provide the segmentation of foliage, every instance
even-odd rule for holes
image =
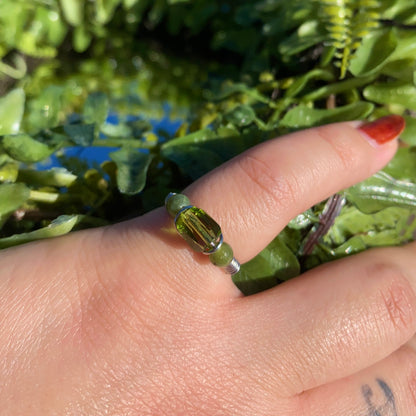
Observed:
[[[95,2],[79,0],[3,0],[0,5],[0,91],[5,91],[0,100],[0,248],[64,234],[72,230],[111,223],[140,214],[160,205],[169,191],[178,190],[225,161],[260,142],[297,129],[339,121],[374,118],[390,113],[404,114],[408,126],[402,137],[403,146],[384,172],[317,205],[292,220],[262,253],[244,266],[234,279],[246,294],[262,290],[321,263],[376,246],[402,244],[413,239],[416,227],[415,91],[416,7],[406,0],[382,0],[308,1],[259,0],[247,2],[224,2],[208,0],[104,0]],[[93,160],[81,157],[89,152]]]

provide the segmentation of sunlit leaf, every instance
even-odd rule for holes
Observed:
[[[86,100],[84,104],[83,113],[85,123],[91,124],[95,124],[99,127],[104,123],[107,117],[109,109],[109,101],[107,95],[100,92],[96,92],[89,95]]]
[[[379,172],[368,179],[348,189],[345,194],[348,200],[356,205],[363,213],[374,213],[391,206],[404,207],[410,209],[416,209],[416,184],[396,180],[384,172]]]
[[[25,92],[21,89],[14,89],[5,96],[0,99],[0,135],[12,134],[18,132],[20,128],[20,124],[23,116],[25,103]]]
[[[374,107],[371,103],[359,101],[348,105],[331,109],[316,109],[308,107],[304,105],[300,105],[288,111],[281,121],[281,125],[296,128],[313,126],[327,124],[340,121],[346,121],[366,118],[373,111]]]
[[[51,155],[56,150],[34,139],[30,136],[26,134],[17,134],[15,135],[10,135],[4,136],[2,142],[1,142],[4,149],[9,155],[11,157],[16,160],[27,163],[34,163],[43,160]]]
[[[87,146],[91,145],[94,139],[95,125],[93,124],[68,124],[63,127],[65,132],[74,143],[80,146]]]
[[[367,100],[382,104],[398,104],[404,107],[412,110],[416,110],[416,86],[399,81],[397,82],[381,83],[368,86],[364,90],[364,95]]]
[[[123,148],[115,152],[110,153],[111,159],[116,163],[117,169],[117,184],[120,192],[131,195],[139,193],[145,187],[146,181],[147,171],[153,158],[153,155],[145,153],[129,148]]]
[[[1,226],[11,213],[15,211],[21,207],[28,199],[30,195],[30,191],[28,187],[21,183],[15,183],[11,184],[0,184],[0,224]]]
[[[67,169],[55,167],[48,170],[40,170],[42,171],[31,169],[20,169],[18,173],[18,181],[21,182],[32,185],[42,186],[46,186],[67,187],[73,184],[76,180],[77,176],[70,173]]]
[[[66,19],[71,25],[76,26],[80,25],[82,23],[84,16],[84,9],[85,5],[83,0],[60,0],[60,4],[62,8],[64,15]]]
[[[12,235],[11,237],[0,238],[0,249],[6,248],[38,240],[60,236],[69,233],[78,223],[82,221],[83,216],[77,215],[62,215],[45,227],[40,229],[29,232]]]
[[[262,251],[258,255],[248,262],[242,265],[241,269],[237,274],[233,275],[233,281],[242,292],[247,295],[255,293],[273,287],[281,281],[290,279],[296,276],[300,273],[300,265],[295,255],[285,244],[279,236]]]
[[[356,76],[360,76],[369,74],[379,69],[382,65],[386,63],[397,47],[398,41],[394,31],[390,30],[381,30],[366,36],[351,62],[349,69]]]

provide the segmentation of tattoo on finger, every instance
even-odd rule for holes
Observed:
[[[377,389],[373,389],[370,385],[366,384],[362,386],[361,391],[367,405],[368,410],[365,416],[398,416],[394,396],[392,391],[388,384],[384,380],[380,379],[375,379],[378,386]]]

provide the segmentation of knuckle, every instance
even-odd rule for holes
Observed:
[[[381,281],[380,289],[378,297],[378,304],[380,309],[381,321],[387,323],[404,336],[409,337],[416,331],[416,295],[408,279],[400,268],[391,265],[379,264],[373,267],[372,273],[376,275]]]
[[[236,176],[243,179],[244,187],[248,192],[259,196],[258,200],[264,201],[264,206],[273,206],[275,212],[279,211],[276,207],[286,208],[292,205],[298,198],[300,186],[295,175],[290,175],[286,173],[283,175],[276,175],[276,169],[272,169],[266,162],[253,155],[246,155],[239,160],[238,164],[239,168],[243,175]],[[247,184],[246,178],[249,180]]]
[[[329,147],[329,151],[328,158],[334,163],[340,166],[341,169],[346,170],[350,170],[357,165],[357,157],[358,153],[355,147],[351,145],[351,143],[344,140],[340,139],[334,130],[333,131],[334,126],[324,126],[316,129],[316,133],[320,139],[322,139]],[[334,136],[336,139],[335,141]]]

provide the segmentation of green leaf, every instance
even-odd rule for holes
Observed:
[[[416,111],[416,87],[413,85],[399,81],[397,82],[393,82],[376,84],[370,85],[364,89],[363,94],[366,99],[378,103],[386,105],[387,104],[398,104],[408,109]]]
[[[31,99],[28,103],[27,122],[30,126],[31,130],[38,130],[45,129],[57,126],[61,122],[60,118],[62,114],[63,101],[64,97],[64,87],[53,85],[48,85],[35,99]]]
[[[391,206],[402,207],[410,209],[416,208],[416,184],[397,180],[393,178],[384,172],[378,172],[370,178],[346,190],[345,194],[349,202],[355,204],[359,210],[365,213],[374,213]]]
[[[197,144],[205,142],[213,139],[217,137],[216,133],[210,129],[203,129],[196,132],[171,140],[166,143],[162,145],[162,150],[175,146],[179,146],[191,144]]]
[[[380,30],[372,33],[366,36],[356,53],[350,64],[349,68],[353,75],[358,76],[368,75],[380,69],[383,65],[387,63],[392,54],[396,49],[398,42],[397,38],[393,30]]]
[[[57,218],[46,227],[34,231],[18,234],[0,239],[0,249],[2,249],[38,240],[60,236],[69,233],[77,224],[81,222],[84,216],[80,215],[62,215]]]
[[[79,26],[83,22],[84,16],[84,0],[60,0],[61,7],[66,20],[73,26]]]
[[[7,135],[3,137],[2,144],[4,149],[10,157],[16,160],[27,163],[34,163],[45,159],[53,153],[55,149],[50,147],[45,144],[33,139],[33,138],[26,134],[17,134],[15,135]]]
[[[91,43],[92,39],[92,35],[88,30],[86,26],[82,25],[75,27],[73,31],[73,46],[75,51],[79,53],[85,52],[87,50]]]
[[[180,167],[184,174],[195,180],[222,164],[225,160],[212,149],[189,145],[184,146],[176,147],[168,147],[163,150],[163,156],[172,161],[178,166]]]
[[[239,135],[235,135],[235,129],[227,128],[220,128],[217,133],[211,130],[206,129],[168,142],[162,146],[161,154],[178,165],[186,176],[190,176],[194,180],[198,178],[226,161],[258,143],[269,138],[270,133],[257,131],[257,127],[253,127],[253,129],[244,134]],[[217,135],[221,132],[221,136]]]
[[[319,260],[319,262],[324,262],[347,256],[367,249],[373,247],[401,245],[414,239],[416,228],[416,217],[414,209],[407,209],[394,206],[372,214],[366,214],[361,212],[353,206],[346,206],[335,220],[334,224],[324,238],[325,250],[323,244],[315,249],[314,254]]]
[[[246,126],[250,124],[256,120],[256,114],[252,107],[245,105],[238,105],[224,116],[227,121],[234,125],[241,127]]]
[[[11,184],[0,184],[0,225],[2,225],[9,215],[18,209],[28,200],[30,195],[30,191],[28,187],[21,183],[15,183]]]
[[[92,144],[94,140],[95,134],[95,124],[68,124],[63,127],[64,131],[75,144],[81,146],[88,146]]]
[[[10,161],[1,164],[0,167],[0,182],[15,182],[18,176],[19,170],[19,163]]]
[[[0,99],[0,135],[13,134],[18,132],[20,128],[21,121],[23,116],[25,103],[25,94],[23,89],[14,89],[5,96]]]
[[[76,181],[77,177],[64,168],[56,168],[56,167],[48,170],[44,170],[40,171],[32,169],[20,169],[18,173],[18,181],[23,182],[27,184],[41,186],[67,187],[71,185]]]
[[[297,95],[307,86],[308,82],[314,79],[329,81],[331,81],[334,79],[334,75],[330,71],[319,69],[314,69],[304,74],[306,75],[301,76],[294,80],[294,81],[287,90],[285,95],[288,97],[294,97]]]
[[[370,114],[371,114],[374,108],[373,104],[361,101],[359,101],[345,106],[332,109],[317,109],[308,107],[305,105],[300,105],[288,111],[283,118],[280,123],[282,126],[298,128],[314,126],[332,123],[342,121],[346,121],[366,118]]]
[[[153,155],[140,152],[132,148],[126,147],[109,154],[110,158],[117,164],[117,184],[121,193],[133,195],[138,193],[145,188],[147,172],[153,157]]]
[[[109,109],[109,100],[107,95],[101,92],[96,92],[89,95],[86,100],[84,104],[83,112],[84,122],[90,124],[95,124],[99,127],[104,123],[107,117]]]
[[[295,33],[289,36],[279,44],[279,52],[283,55],[291,56],[299,53],[317,44],[326,40],[326,35],[320,31],[319,22],[315,20],[313,21],[308,21],[302,24]]]
[[[300,274],[300,266],[296,257],[279,236],[278,236],[262,251],[258,255],[248,262],[242,265],[240,270],[237,274],[233,275],[233,281],[242,292],[243,294],[248,295],[256,293],[270,288],[277,285],[280,281],[287,280]]]
[[[400,147],[397,151],[393,159],[389,163],[383,170],[384,171],[395,179],[409,181],[416,183],[416,147]]]

